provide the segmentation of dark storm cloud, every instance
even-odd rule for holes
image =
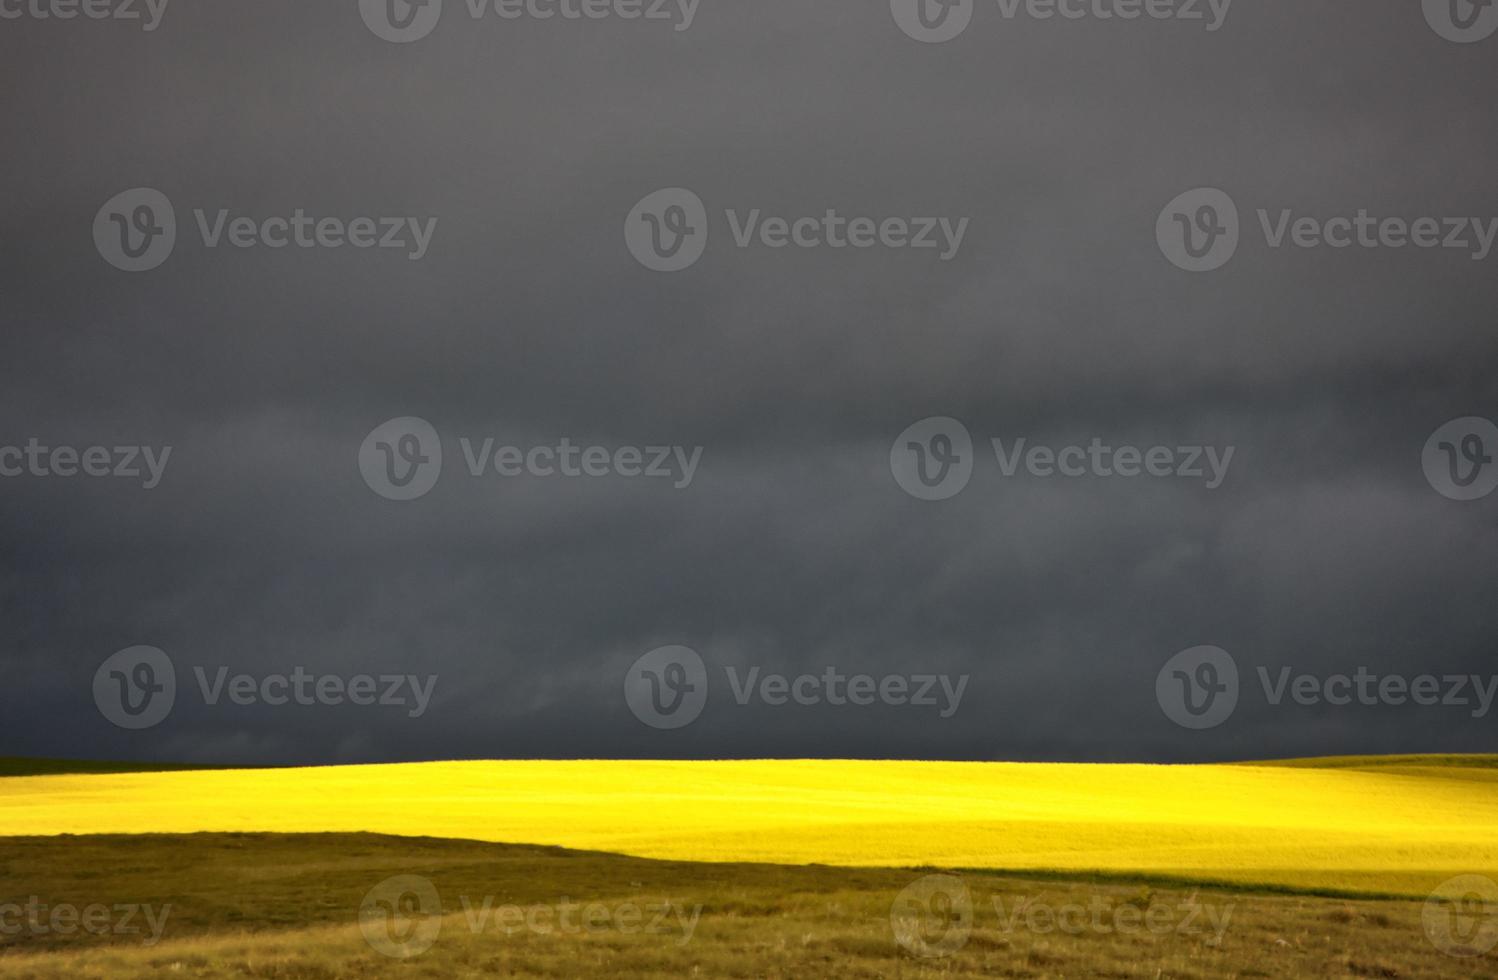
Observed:
[[[1005,21],[985,2],[960,39],[924,46],[901,35],[883,4],[703,3],[688,32],[649,22],[473,21],[451,0],[432,36],[403,46],[374,38],[352,4],[173,4],[154,33],[107,22],[0,21],[6,189],[0,197],[0,444],[173,446],[158,489],[118,481],[24,477],[0,480],[4,634],[0,649],[0,753],[268,762],[497,756],[888,756],[1177,760],[1364,751],[1484,750],[1494,721],[1451,708],[1266,706],[1253,671],[1492,672],[1494,499],[1461,504],[1439,496],[1421,475],[1421,447],[1440,424],[1498,406],[1497,264],[1446,251],[1267,249],[1255,214],[1498,217],[1497,40],[1462,47],[1439,39],[1410,2],[1237,4],[1216,33],[1180,23]],[[191,211],[438,218],[429,253],[203,248]],[[438,675],[430,711],[203,705],[190,669],[288,673],[300,665],[318,673]],[[1001,477],[989,438],[1043,443],[1236,446],[1227,482]],[[959,253],[734,248],[724,209],[777,215],[951,216],[971,221]],[[734,705],[723,668],[818,674],[829,664],[852,673],[970,675],[961,710]],[[694,482],[468,477],[459,438],[506,443],[704,447]],[[1174,726],[1155,703],[1155,674],[1173,653],[1201,643],[1227,648],[1244,671],[1244,701],[1230,722],[1200,734]],[[1165,202],[1199,185],[1227,189],[1242,211],[1244,242],[1225,269],[1191,276],[1163,259],[1152,230]],[[623,246],[623,218],[647,192],[689,187],[706,201],[713,233],[704,259],[682,274],[648,273]],[[623,674],[637,656],[667,643],[699,650],[713,680],[703,717],[679,732],[648,729],[624,705]],[[961,418],[979,447],[972,483],[943,503],[912,500],[890,477],[889,447],[905,426],[931,415]],[[128,276],[100,260],[89,229],[104,200],[141,185],[162,190],[178,211],[178,249],[161,269]],[[91,682],[105,656],[136,643],[164,648],[178,665],[178,706],[158,728],[125,733],[99,715]],[[380,499],[359,477],[358,448],[376,424],[410,414],[441,432],[447,463],[436,489],[410,504]]]

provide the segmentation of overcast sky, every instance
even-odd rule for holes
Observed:
[[[1466,45],[1441,38],[1415,0],[1289,0],[1234,4],[1215,31],[1200,21],[1006,18],[998,0],[978,0],[966,31],[942,44],[906,35],[884,0],[700,0],[691,21],[479,19],[451,0],[428,37],[392,44],[368,28],[356,3],[173,1],[150,32],[127,20],[0,19],[0,447],[173,447],[160,479],[21,474],[0,479],[0,754],[226,763],[350,762],[441,758],[798,756],[1181,761],[1363,752],[1492,751],[1498,707],[1268,703],[1257,673],[1498,674],[1498,497],[1448,500],[1421,467],[1426,440],[1452,419],[1498,416],[1498,249],[1270,246],[1258,216],[1498,219],[1498,35]],[[437,675],[421,716],[390,706],[206,703],[193,669],[234,674]],[[515,446],[702,447],[689,486],[674,478],[470,475],[461,439]],[[1047,446],[1233,447],[1225,478],[1004,475],[990,439]],[[957,249],[737,247],[733,224],[756,210],[767,216],[968,219]],[[426,250],[207,245],[194,212],[215,216],[438,219]],[[967,675],[960,706],[737,703],[729,675]],[[1176,653],[1207,644],[1229,652],[1242,674],[1237,711],[1206,731],[1176,725],[1157,701],[1156,676]],[[1237,254],[1213,272],[1178,269],[1156,239],[1157,220],[1174,197],[1202,186],[1223,190],[1240,210]],[[690,646],[705,662],[709,695],[695,722],[665,730],[637,719],[623,693],[634,660],[661,645]],[[118,649],[159,647],[176,665],[177,695],[169,718],[138,731],[112,725],[95,700],[95,672]],[[442,439],[441,480],[419,500],[387,500],[361,476],[361,447],[375,427],[400,416],[425,419]],[[131,188],[157,189],[175,208],[176,248],[158,268],[132,274],[105,261],[92,230],[105,202]],[[689,188],[706,207],[707,250],[682,272],[653,272],[625,246],[630,209],[661,188]],[[971,480],[948,500],[919,500],[891,472],[902,431],[930,416],[960,420],[973,440]]]

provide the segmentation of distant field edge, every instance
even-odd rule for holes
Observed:
[[[217,766],[170,763],[95,760],[78,760],[5,756],[0,756],[0,778],[11,777],[42,776],[201,771],[218,771],[232,769],[263,768],[278,768],[265,766]]]
[[[0,778],[31,776],[313,768],[361,765],[507,761],[553,761],[678,762],[841,761],[868,762],[949,762],[961,764],[1047,764],[1043,761],[1029,762],[1021,760],[856,759],[808,760],[802,757],[788,757],[781,759],[745,758],[702,760],[620,759],[434,759],[415,762],[378,763],[336,763],[280,765],[218,765],[106,760],[84,760],[14,756],[0,756]],[[1214,762],[1158,763],[1144,760],[1097,763],[1064,763],[1084,765],[1167,765],[1171,766],[1220,765],[1255,767],[1320,768],[1324,769],[1389,767],[1393,766],[1498,769],[1498,753],[1416,753],[1410,754],[1363,755],[1238,760]]]

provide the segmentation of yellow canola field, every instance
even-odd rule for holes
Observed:
[[[289,769],[15,777],[0,779],[0,835],[221,832],[368,832],[552,845],[666,859],[886,866],[1134,872],[1236,882],[1418,894],[1459,873],[1498,875],[1498,768],[1400,763],[1391,758],[1363,766],[1129,765],[839,761],[509,761],[405,764]]]

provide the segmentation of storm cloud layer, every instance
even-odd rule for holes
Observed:
[[[29,0],[0,22],[0,446],[76,449],[0,478],[0,753],[231,764],[501,757],[865,757],[1178,761],[1365,752],[1491,751],[1497,717],[1472,705],[1268,700],[1259,675],[1494,676],[1498,496],[1451,500],[1421,465],[1431,434],[1455,419],[1498,416],[1498,254],[1480,253],[1483,229],[1498,218],[1498,35],[1461,44],[1442,35],[1419,0],[1283,0],[1229,5],[1224,18],[1121,17],[1118,3],[1062,4],[1078,18],[971,0],[967,27],[939,44],[913,35],[900,3],[709,0],[659,18],[535,16],[555,3],[475,16],[466,0],[447,0],[423,37],[391,41],[369,24],[379,4],[172,1],[158,20],[61,18]],[[436,677],[425,710],[314,695],[315,704],[204,696],[202,676]],[[736,696],[754,675],[967,678],[956,711],[875,695],[870,704]],[[96,698],[96,672],[114,652],[144,644],[171,657],[178,691],[169,718],[136,730],[110,722]],[[1233,450],[1222,479],[1098,471],[1044,475],[1008,452],[1039,446]],[[1200,730],[1173,721],[1156,692],[1167,660],[1200,645],[1226,650],[1242,674],[1235,712]],[[624,696],[632,663],[665,645],[699,654],[709,689],[699,718],[675,728],[643,723]],[[905,430],[931,418],[957,420],[971,437],[968,484],[944,500],[908,493],[891,468]],[[443,449],[439,480],[419,499],[392,500],[369,483],[370,433],[402,417],[429,422]],[[1220,189],[1236,206],[1236,251],[1219,268],[1187,272],[1156,232],[1176,221],[1170,202],[1198,188]],[[700,199],[702,214],[658,212],[667,236],[683,214],[707,246],[680,272],[648,269],[625,240],[637,203],[678,187]],[[108,234],[150,227],[105,203],[137,187],[155,189],[175,210],[176,244],[157,268],[129,273],[108,261]],[[702,452],[692,475],[645,476],[653,447]],[[965,221],[960,246],[912,247],[922,218]],[[607,450],[576,476],[532,448]],[[1409,242],[1421,217],[1437,220],[1442,246]],[[364,217],[392,246],[354,247]],[[153,486],[144,448],[172,449]],[[1442,247],[1465,218],[1467,247]]]

